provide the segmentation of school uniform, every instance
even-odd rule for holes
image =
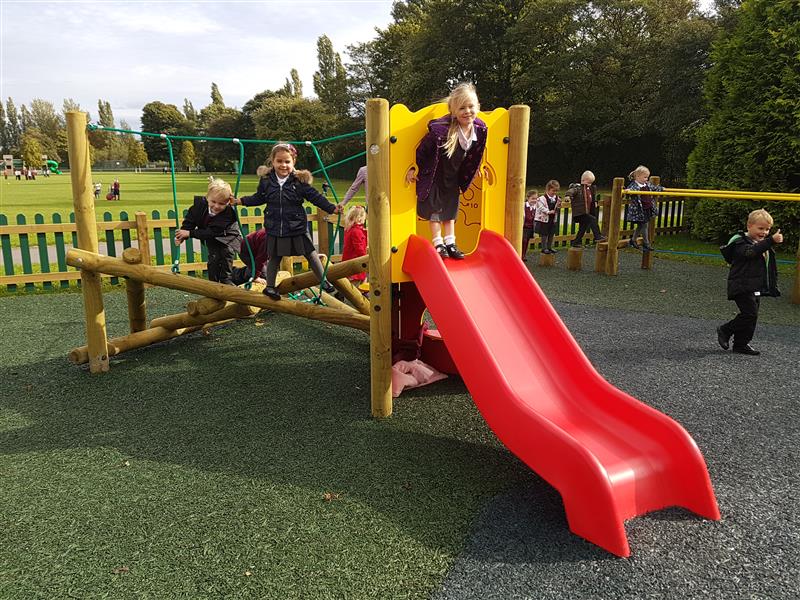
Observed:
[[[570,199],[571,204],[572,220],[578,223],[579,227],[575,237],[571,242],[572,247],[578,247],[583,245],[583,237],[590,228],[595,241],[604,239],[598,225],[596,195],[596,186],[593,184],[583,184],[575,183],[570,185],[566,194]]]
[[[557,195],[553,196],[549,196],[545,194],[538,198],[535,206],[534,219],[534,230],[542,237],[542,251],[545,253],[553,253],[552,245],[556,230],[557,212],[561,205],[561,200]],[[549,214],[550,211],[555,211],[555,214]]]
[[[198,239],[207,247],[208,260],[207,265],[209,280],[226,284],[233,285],[232,276],[232,263],[237,253],[241,248],[242,237],[233,207],[228,206],[219,213],[211,216],[206,198],[202,196],[195,196],[193,206],[188,210],[180,229],[188,230],[190,237]]]
[[[747,348],[755,332],[760,304],[760,297],[765,296],[779,297],[780,293],[777,287],[777,266],[773,247],[775,243],[770,235],[762,241],[756,242],[741,231],[732,237],[728,244],[722,248],[723,257],[731,264],[727,284],[727,297],[736,303],[740,313],[731,320],[719,327],[718,332],[729,338],[733,337],[733,351],[741,351]]]

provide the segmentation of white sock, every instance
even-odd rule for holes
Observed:
[[[440,235],[432,238],[432,243],[435,247],[441,245],[443,245],[443,239]]]
[[[450,245],[455,243],[455,235],[447,235],[445,236],[444,237],[444,241],[445,245]]]

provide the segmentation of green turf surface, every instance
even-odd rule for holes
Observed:
[[[168,210],[173,209],[171,178],[169,174],[148,172],[138,173],[126,172],[94,172],[93,181],[103,183],[100,199],[95,203],[98,216],[109,210],[115,217],[124,209],[130,216],[139,209],[149,213],[156,209],[165,217]],[[52,175],[48,178],[40,176],[34,181],[0,180],[0,212],[8,217],[10,223],[14,223],[17,214],[23,214],[31,219],[37,213],[44,214],[48,223],[53,212],[57,212],[66,217],[73,210],[70,174]],[[178,205],[181,210],[190,207],[194,195],[205,195],[208,173],[176,173],[176,184]],[[258,180],[256,175],[243,175],[239,190],[239,196],[254,194]],[[120,201],[109,201],[105,199],[109,186],[116,177],[120,179]],[[333,180],[334,187],[340,200],[350,185],[349,181]],[[215,173],[235,187],[236,175],[229,173]],[[319,190],[324,178],[318,174],[313,182]],[[359,198],[363,201],[363,188]]]
[[[4,358],[0,376],[0,598],[428,598],[461,550],[477,511],[487,499],[534,476],[499,445],[475,409],[461,381],[454,379],[402,394],[391,419],[376,421],[369,417],[369,343],[362,332],[280,315],[266,315],[220,328],[208,336],[196,334],[112,359],[111,372],[97,377],[65,361],[68,350],[85,342],[81,295],[68,293],[0,297],[0,350]],[[618,278],[563,270],[564,252],[557,255],[557,268],[532,270],[550,299],[659,313],[727,319],[734,307],[724,299],[725,268],[656,260],[652,273],[637,268],[636,255],[624,251]],[[189,297],[178,291],[147,289],[149,317],[179,312]],[[760,322],[800,325],[800,309],[784,298],[763,301]],[[110,337],[126,333],[126,296],[120,288],[104,296]]]

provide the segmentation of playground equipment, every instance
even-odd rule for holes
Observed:
[[[272,301],[258,293],[163,271],[141,263],[134,252],[121,260],[98,255],[86,138],[79,113],[68,113],[73,190],[80,248],[68,252],[67,262],[81,269],[87,328],[86,359],[92,372],[108,371],[108,355],[201,326],[215,319],[238,317],[237,309],[221,301],[274,310],[361,329],[370,333],[372,415],[384,418],[392,413],[391,382],[392,349],[418,343],[423,312],[427,306],[439,329],[422,337],[421,357],[441,371],[460,373],[484,418],[502,442],[561,493],[571,530],[620,557],[630,555],[623,520],[675,504],[714,520],[720,517],[703,457],[687,432],[675,421],[614,388],[597,373],[520,260],[529,107],[517,106],[480,115],[489,126],[485,163],[490,176],[477,179],[463,196],[456,226],[460,246],[470,254],[464,261],[442,261],[427,240],[430,228],[416,217],[414,188],[399,177],[413,162],[414,150],[429,120],[447,113],[442,103],[412,113],[399,104],[390,110],[385,99],[367,101],[368,228],[370,256],[331,266],[328,275],[356,308],[307,305],[289,300]],[[127,277],[131,335],[107,341],[98,272]],[[155,321],[144,330],[143,283],[179,289],[217,300],[203,300],[186,314]],[[344,277],[365,269],[368,260],[370,298],[368,303]],[[313,274],[303,274],[283,280],[277,289],[284,292],[305,288]]]
[[[61,175],[62,173],[59,168],[59,166],[57,162],[53,160],[48,159],[45,164],[49,167],[50,171],[56,174]]]

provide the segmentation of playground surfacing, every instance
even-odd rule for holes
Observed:
[[[80,297],[72,294],[1,298],[3,353],[0,414],[0,500],[7,539],[0,551],[0,596],[10,598],[60,594],[163,597],[544,598],[789,598],[800,596],[798,503],[798,420],[796,370],[800,353],[800,312],[785,300],[765,301],[755,343],[765,354],[754,358],[724,354],[715,344],[712,327],[732,311],[722,296],[724,270],[659,261],[653,274],[635,270],[635,254],[624,255],[620,278],[533,269],[565,322],[601,373],[617,386],[677,419],[694,437],[707,459],[723,517],[717,524],[671,509],[628,522],[632,558],[619,560],[568,532],[559,496],[499,445],[476,412],[462,384],[454,379],[400,396],[392,419],[379,423],[368,418],[368,344],[362,333],[277,315],[227,326],[206,337],[198,335],[112,360],[112,373],[98,378],[66,363],[66,351],[83,340]],[[150,317],[173,312],[188,299],[179,293],[148,290]],[[125,332],[124,293],[107,295],[111,334]]]

